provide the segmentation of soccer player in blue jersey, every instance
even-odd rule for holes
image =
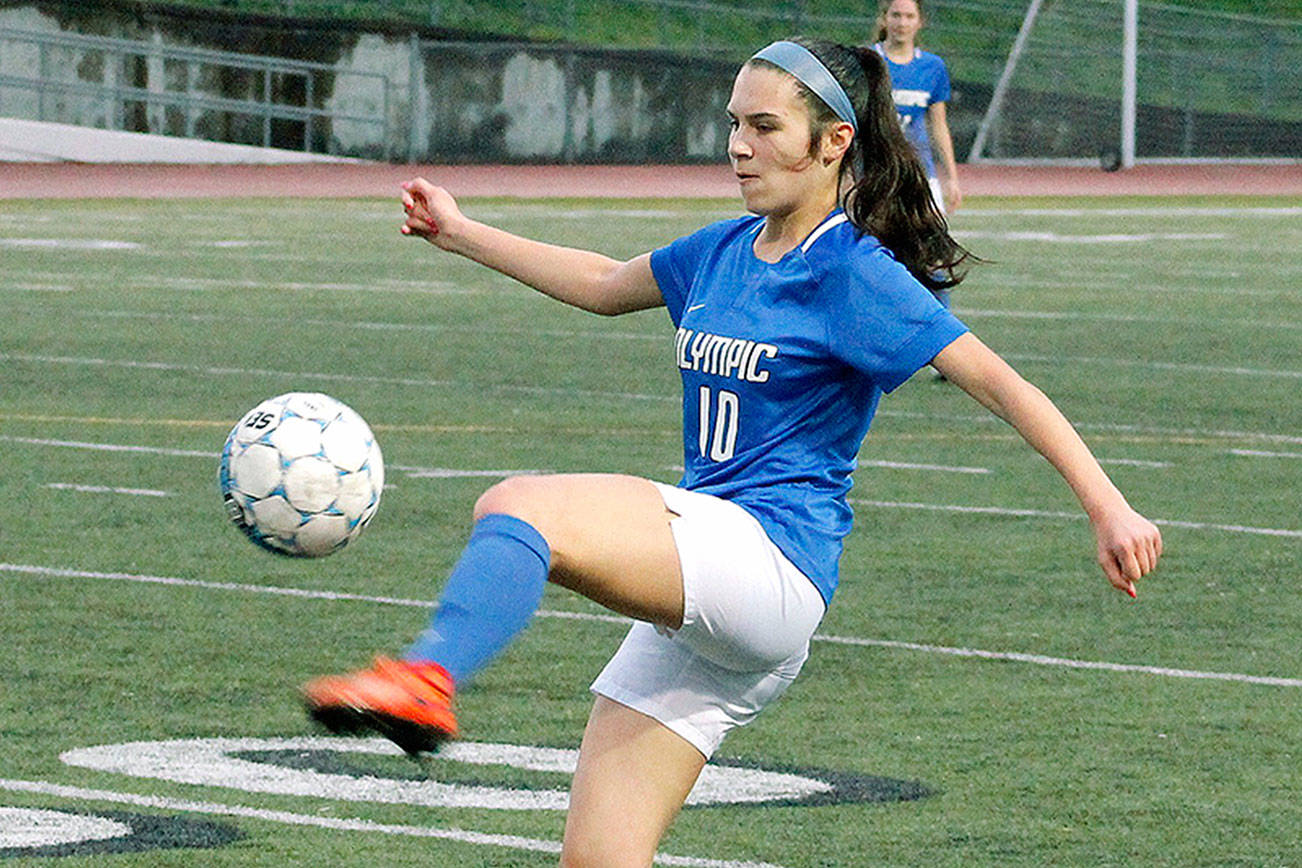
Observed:
[[[952,139],[949,128],[946,107],[951,95],[950,80],[945,63],[938,55],[919,49],[915,42],[925,22],[920,0],[881,0],[877,21],[877,41],[873,47],[886,61],[891,80],[892,94],[900,122],[926,168],[933,195],[942,211],[954,212],[962,202]],[[938,175],[933,151],[940,156],[943,173],[943,184]]]
[[[853,519],[846,498],[859,449],[881,397],[928,363],[1013,427],[1063,475],[1092,521],[1100,564],[1114,588],[1135,595],[1135,582],[1156,566],[1162,542],[1155,526],[1132,509],[1054,405],[981,342],[927,291],[960,279],[966,257],[930,197],[924,170],[894,116],[886,67],[871,49],[784,40],[759,51],[738,72],[727,108],[732,127],[727,148],[749,216],[720,222],[629,261],[529,240],[468,218],[445,190],[419,178],[404,185],[405,233],[477,261],[575,307],[609,316],[664,305],[675,328],[672,356],[682,377],[685,474],[676,486],[618,474],[513,477],[491,487],[474,505],[475,526],[426,630],[398,661],[380,658],[372,669],[318,679],[303,688],[311,716],[335,731],[378,730],[411,752],[430,749],[457,732],[451,695],[526,627],[549,579],[635,620],[631,630],[591,688],[597,696],[583,737],[564,832],[562,865],[647,865],[710,755],[728,731],[751,720],[792,682],[808,655],[810,639],[835,591],[842,543]]]

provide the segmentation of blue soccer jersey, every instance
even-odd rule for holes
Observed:
[[[886,62],[892,86],[892,95],[902,127],[922,159],[929,178],[937,175],[926,123],[926,111],[930,105],[949,101],[951,94],[950,78],[945,63],[938,55],[915,48],[912,60],[904,64],[895,63],[887,56],[880,42],[873,47]]]
[[[875,238],[862,234],[837,210],[797,248],[773,264],[758,259],[751,248],[764,218],[749,216],[713,224],[652,253],[651,266],[676,330],[675,353],[684,388],[683,421],[685,472],[679,486],[732,500],[755,515],[774,542],[814,583],[829,602],[838,581],[837,563],[853,517],[846,500],[858,452],[882,394],[899,386],[966,330]]]

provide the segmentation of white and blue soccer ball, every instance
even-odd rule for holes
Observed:
[[[385,480],[381,450],[364,418],[342,402],[321,393],[292,392],[265,400],[243,416],[228,435],[220,457],[219,482],[230,520],[256,544],[275,553],[301,557],[318,557],[334,553],[358,537],[376,512]]]

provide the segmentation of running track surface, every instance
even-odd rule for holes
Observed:
[[[737,185],[728,165],[653,166],[565,165],[400,165],[376,163],[250,166],[230,165],[0,163],[0,199],[81,198],[296,197],[395,197],[399,183],[418,174],[444,186],[456,196],[664,198],[736,198]],[[1105,172],[1097,168],[961,165],[960,175],[965,197],[1001,196],[1264,195],[1302,197],[1302,163],[1279,165],[1246,164],[1144,165],[1123,171]]]

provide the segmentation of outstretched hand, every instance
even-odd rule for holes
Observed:
[[[447,190],[419,177],[403,183],[401,197],[406,219],[399,231],[405,235],[421,237],[441,248],[448,249],[457,224],[464,218],[455,200]]]
[[[1133,597],[1137,596],[1135,582],[1155,568],[1162,552],[1162,541],[1160,532],[1154,524],[1127,506],[1093,521],[1098,547],[1098,560],[1111,585]]]

